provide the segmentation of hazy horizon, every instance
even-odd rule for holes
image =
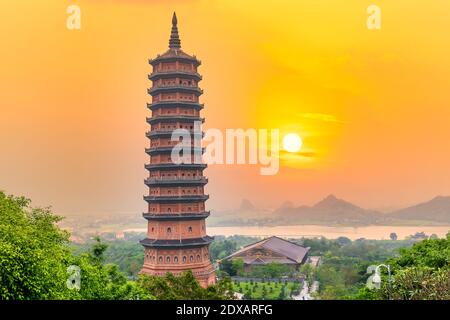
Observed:
[[[414,206],[432,200],[437,197],[444,196],[442,195],[438,195],[435,197],[421,201],[408,204],[402,206],[388,207],[390,206],[380,207],[365,207],[353,202],[346,199],[340,197],[335,194],[330,194],[315,201],[308,203],[297,203],[293,201],[287,200],[280,202],[278,206],[268,206],[264,207],[255,203],[250,199],[243,198],[233,206],[220,208],[208,208],[209,211],[221,213],[219,212],[239,211],[241,203],[245,200],[249,201],[254,206],[256,211],[260,210],[263,211],[269,211],[279,209],[284,203],[288,202],[292,203],[292,207],[308,206],[312,206],[331,195],[336,196],[337,199],[343,200],[351,203],[352,204],[367,210],[373,210],[383,214],[393,212],[402,209]],[[127,216],[128,217],[135,216],[141,218],[141,212],[133,211],[125,211],[120,211],[89,212],[84,213],[76,212],[55,212],[58,214],[64,216],[68,218],[75,218],[79,216],[91,216],[96,215],[100,217],[111,215]]]
[[[81,30],[67,30],[66,2],[24,0],[0,4],[3,26],[0,30],[3,46],[0,52],[1,86],[0,142],[2,146],[0,161],[0,189],[7,193],[31,198],[34,206],[51,206],[56,213],[85,216],[103,213],[126,212],[141,214],[147,206],[142,196],[148,192],[144,180],[149,173],[143,167],[149,160],[143,149],[148,146],[146,117],[151,115],[145,104],[151,100],[145,91],[152,85],[146,76],[152,71],[147,60],[167,50],[173,10],[177,11],[182,50],[202,60],[199,72],[204,76],[199,86],[205,91],[200,100],[204,104],[205,128],[279,128],[282,135],[294,132],[303,138],[303,147],[299,153],[280,153],[280,172],[273,176],[260,176],[259,165],[211,165],[204,173],[210,179],[205,191],[211,196],[206,205],[208,210],[223,210],[237,208],[244,197],[260,208],[275,208],[285,201],[310,205],[331,194],[364,208],[401,208],[429,200],[439,195],[450,195],[450,148],[446,147],[450,134],[450,79],[450,44],[448,40],[450,2],[437,1],[411,6],[409,1],[376,1],[382,10],[382,26],[380,30],[369,30],[366,26],[368,4],[357,0],[347,1],[345,5],[322,0],[303,2],[288,0],[284,4],[234,0],[219,2],[190,0],[171,3],[159,1],[78,1],[82,15]]]

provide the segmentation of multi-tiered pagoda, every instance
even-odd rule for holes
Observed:
[[[152,98],[152,103],[147,105],[153,114],[147,121],[151,127],[147,135],[150,141],[150,146],[146,151],[150,158],[150,163],[146,165],[150,176],[144,181],[149,188],[149,194],[143,198],[148,202],[148,211],[143,215],[148,221],[147,238],[140,242],[145,248],[144,264],[141,273],[156,275],[163,275],[170,272],[176,275],[190,269],[203,287],[215,283],[215,272],[209,258],[209,245],[213,239],[206,234],[205,220],[210,214],[205,208],[205,202],[208,198],[203,191],[208,179],[202,175],[207,165],[193,160],[198,153],[198,146],[194,146],[194,141],[201,139],[202,132],[197,130],[198,124],[204,121],[199,114],[204,105],[199,103],[199,97],[203,92],[198,86],[201,76],[197,71],[200,61],[182,51],[177,26],[177,19],[174,12],[168,51],[149,61],[153,68],[149,77],[153,85],[148,91]],[[181,141],[172,141],[172,132],[176,129],[184,129],[190,132],[193,147],[190,151],[191,162],[180,163],[171,157],[172,149]]]

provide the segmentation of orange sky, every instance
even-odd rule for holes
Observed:
[[[202,60],[203,81],[206,128],[280,128],[282,133],[295,132],[302,136],[305,144],[301,155],[282,155],[280,172],[274,176],[259,176],[259,166],[210,166],[206,172],[210,180],[207,190],[211,197],[208,203],[210,210],[236,207],[244,197],[261,206],[276,206],[287,199],[299,204],[310,204],[331,193],[365,207],[386,208],[416,203],[439,195],[450,195],[450,40],[450,2],[445,0],[414,1],[408,0],[287,1],[195,0],[188,1],[102,0],[69,1],[63,0],[18,0],[13,2],[1,1],[0,94],[0,189],[32,198],[36,205],[51,205],[59,213],[141,212],[146,206],[143,200],[147,139],[145,118],[150,113],[146,109],[149,66],[146,60],[167,49],[172,11],[177,10],[182,48]],[[367,6],[374,3],[382,9],[382,30],[370,30],[366,28]],[[71,3],[81,6],[81,30],[70,31],[66,27],[66,9]]]

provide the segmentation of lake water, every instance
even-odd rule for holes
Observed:
[[[383,239],[389,239],[390,233],[395,232],[400,240],[417,232],[424,232],[428,235],[435,234],[439,237],[444,237],[450,230],[450,226],[375,226],[353,227],[335,227],[315,225],[292,225],[288,226],[260,227],[251,226],[247,227],[207,227],[207,233],[212,236],[217,235],[230,236],[237,235],[261,237],[276,236],[287,238],[298,238],[305,237],[310,238],[322,236],[326,238],[333,239],[344,236],[353,240],[361,238],[382,240]],[[146,229],[128,229],[123,231],[146,232]]]

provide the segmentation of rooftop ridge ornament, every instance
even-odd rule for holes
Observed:
[[[172,21],[172,25],[171,34],[169,42],[169,48],[172,49],[180,49],[181,47],[181,43],[178,32],[177,23],[177,19],[175,11],[173,14]]]

